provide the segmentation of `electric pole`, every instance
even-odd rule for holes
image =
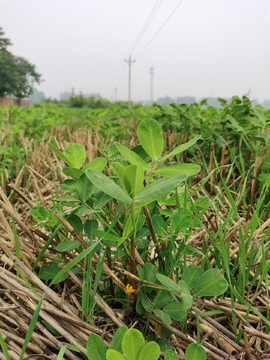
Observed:
[[[115,103],[117,100],[117,88],[114,89],[115,93]]]
[[[150,100],[152,104],[153,102],[153,82],[154,68],[152,67],[150,67],[150,73],[151,77],[150,84]]]
[[[135,60],[131,60],[131,55],[129,55],[129,59],[124,61],[127,62],[129,66],[129,80],[128,87],[129,103],[129,110],[131,107],[131,66],[133,62],[134,64]]]

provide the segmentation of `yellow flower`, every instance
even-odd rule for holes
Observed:
[[[126,290],[128,293],[132,293],[136,291],[136,290],[132,288],[134,287],[129,284],[126,285]]]
[[[229,154],[229,150],[227,148],[225,151],[225,154]]]

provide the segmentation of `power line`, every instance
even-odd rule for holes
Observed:
[[[146,46],[139,54],[136,58],[137,60],[141,55],[148,47],[153,41],[164,27],[176,11],[180,5],[181,5],[184,0],[181,0],[179,3],[170,15],[163,24],[154,36],[149,42]]]
[[[152,67],[150,67],[150,73],[151,77],[150,86],[150,101],[153,102],[153,82],[154,68]]]
[[[163,1],[164,0],[157,0],[157,1],[148,18],[141,31],[132,48],[130,52],[130,54],[134,51],[137,46],[148,28],[152,21],[156,13]],[[124,62],[120,73],[119,80],[117,86],[118,89],[121,84],[122,84],[124,71]]]
[[[135,49],[139,43],[145,33],[152,21],[156,13],[163,1],[164,0],[157,0],[157,1],[149,16],[140,33],[134,44],[129,53],[131,54]]]

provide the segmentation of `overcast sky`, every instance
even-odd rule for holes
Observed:
[[[154,67],[154,99],[168,95],[174,98],[184,96],[194,96],[198,99],[209,96],[220,97],[242,96],[250,91],[250,97],[262,101],[270,98],[270,0],[184,0],[154,40],[150,42],[180,2],[180,0],[19,0],[0,0],[0,25],[14,45],[8,49],[16,55],[23,56],[36,66],[44,81],[36,87],[48,97],[59,98],[61,92],[70,91],[73,86],[76,93],[99,93],[103,97],[114,101],[116,87],[118,100],[128,100],[128,65],[124,61],[130,54],[135,61],[132,66],[132,89],[131,94],[133,101],[150,100],[150,79],[149,68]],[[131,54],[131,50],[156,4],[160,5],[149,27]]]

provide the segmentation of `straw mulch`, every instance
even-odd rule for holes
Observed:
[[[30,321],[42,294],[47,290],[47,295],[42,305],[38,320],[25,354],[25,359],[56,359],[59,349],[66,344],[73,344],[86,356],[86,345],[89,334],[92,332],[102,337],[106,345],[109,344],[116,329],[121,326],[136,327],[141,330],[147,319],[147,314],[143,317],[131,319],[126,312],[121,314],[115,309],[110,308],[102,297],[102,290],[94,296],[100,312],[87,322],[82,321],[82,309],[80,304],[82,287],[82,279],[70,271],[68,279],[48,290],[45,282],[41,281],[38,275],[39,270],[43,264],[48,264],[48,260],[43,257],[33,273],[32,268],[40,252],[51,234],[45,232],[43,228],[35,228],[29,211],[32,206],[41,205],[52,210],[52,197],[55,193],[55,189],[62,181],[56,169],[65,166],[49,151],[47,145],[43,143],[32,151],[32,166],[26,165],[18,173],[15,184],[10,183],[7,172],[0,191],[0,330],[8,347],[10,358],[15,360],[19,358]],[[196,319],[191,315],[204,311],[219,309],[224,311],[224,315],[200,317],[201,340],[206,351],[208,359],[254,359],[270,359],[270,335],[265,333],[265,325],[257,315],[251,312],[245,320],[247,306],[236,303],[233,309],[229,298],[209,300],[205,298],[196,300],[191,310],[187,326],[187,333],[183,333],[177,323],[172,326],[166,325],[153,315],[151,319],[148,331],[160,339],[161,326],[173,333],[168,340],[180,359],[184,359],[184,353],[187,346],[196,341]],[[110,277],[115,284],[125,291],[125,284],[121,281],[123,273],[126,279],[133,279],[128,269],[122,269],[120,264],[116,262],[112,271],[105,262],[103,269],[106,277]],[[98,155],[97,138],[90,133],[82,135],[75,134],[74,139],[86,146],[89,162]],[[265,315],[267,311],[268,302],[264,280],[252,306]],[[228,230],[228,235],[224,242],[231,240],[232,246],[230,256],[233,260],[239,250],[238,225],[236,221],[232,228]],[[87,245],[84,240],[59,213],[55,214],[62,222],[66,231],[86,248]],[[218,230],[215,214],[209,211],[205,213],[203,221],[213,234]],[[203,235],[207,239],[205,231],[200,231],[190,237],[187,245],[202,249]],[[55,247],[60,241],[57,235],[44,256],[57,259]],[[219,221],[224,221],[228,212],[229,204],[225,201],[219,204]],[[239,343],[235,343],[235,329],[232,324],[232,314],[237,318],[237,332],[243,329],[243,336]],[[15,242],[13,225],[16,229],[21,258],[16,257]],[[66,350],[65,359],[81,359],[78,353]],[[257,231],[255,240],[259,242],[263,230],[269,226],[269,220]],[[63,140],[56,134],[55,139],[59,149],[63,150]],[[63,253],[66,262],[72,259],[72,255]],[[246,227],[246,220],[240,216],[241,227]],[[201,190],[196,193],[197,197],[208,195]],[[31,144],[25,140],[25,147],[31,148]],[[5,359],[4,354],[0,351],[0,359]],[[48,328],[46,324],[50,325],[57,333]],[[197,265],[203,260],[198,256]],[[211,252],[207,257],[212,261]],[[138,262],[143,262],[138,255]],[[95,256],[92,261],[95,265]],[[5,183],[9,184],[3,189]]]

